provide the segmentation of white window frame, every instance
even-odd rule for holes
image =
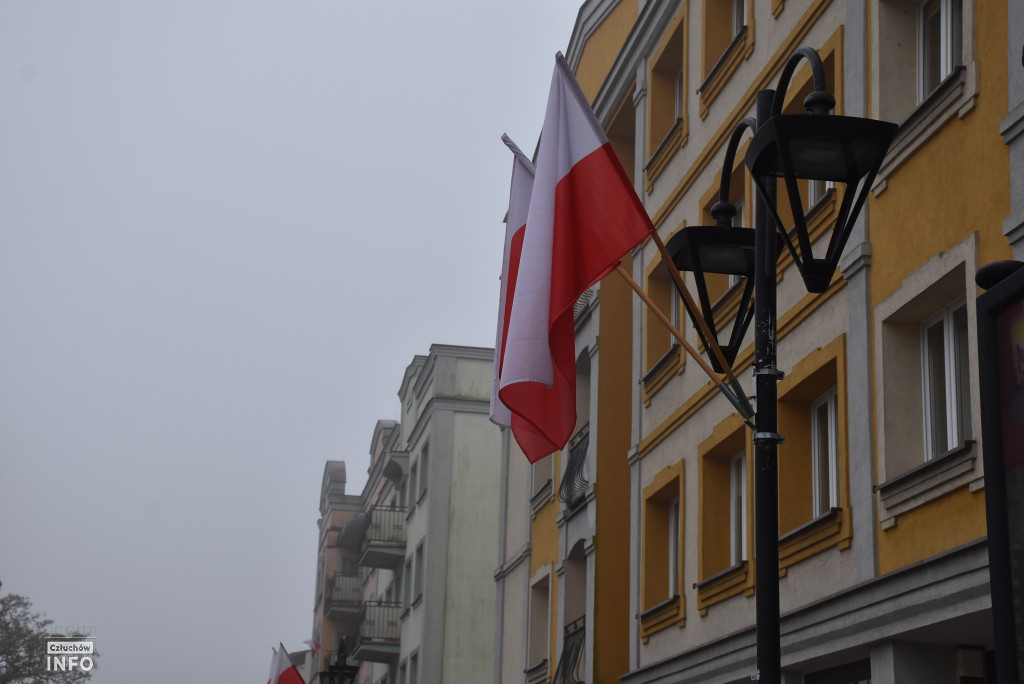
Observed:
[[[681,331],[683,323],[682,310],[682,298],[675,282],[671,282],[670,286],[669,307],[670,321],[675,328]],[[670,333],[668,333],[670,340],[670,347],[677,342],[674,336]]]
[[[668,510],[668,598],[679,595],[679,582],[680,530],[680,500],[678,496],[669,503]]]
[[[829,191],[835,188],[835,182],[830,180],[815,180],[811,179],[808,185],[808,207],[812,208],[827,195]]]
[[[551,587],[551,575],[546,573],[531,582],[527,617],[529,633],[527,639],[527,666],[531,669],[548,658],[549,650]]]
[[[733,0],[732,17],[732,36],[735,37],[747,26],[747,8],[746,4],[747,0]]]
[[[419,460],[419,484],[417,496],[420,500],[426,493],[429,477],[429,445],[424,445],[421,452]]]
[[[413,598],[411,594],[413,583],[413,557],[409,556],[406,560],[404,567],[402,583],[402,597],[404,610],[410,607]]]
[[[838,396],[837,387],[833,387],[814,401],[811,406],[812,450],[812,481],[814,516],[820,516],[839,505],[838,496]],[[819,419],[819,408],[826,406],[826,416],[824,426]],[[823,481],[827,483],[827,491],[823,491],[820,485]],[[824,440],[827,445],[823,453],[820,446]],[[823,429],[825,433],[825,440],[821,439]],[[825,469],[825,477],[822,479],[822,469]]]
[[[746,455],[745,450],[741,450],[730,459],[729,470],[729,518],[730,540],[730,563],[734,566],[746,560],[747,537],[746,466]]]
[[[967,316],[966,301],[964,297],[960,297],[921,324],[921,352],[922,404],[925,461],[930,460],[965,443],[971,436],[970,412],[969,407],[963,407],[963,396],[970,400],[969,375],[964,377],[962,359],[970,360],[969,332],[965,329],[961,338],[954,329],[954,318],[962,309],[965,320]],[[946,444],[934,444],[932,436],[933,429],[932,404],[931,399],[938,389],[931,386],[936,382],[930,372],[931,353],[928,343],[928,332],[937,326],[941,326],[943,334],[943,355],[944,385],[941,392],[946,425]]]
[[[685,102],[684,84],[685,80],[684,75],[684,70],[681,65],[675,74],[674,110],[676,120],[682,119],[684,115],[684,100]]]
[[[425,560],[424,545],[422,541],[417,547],[415,553],[414,584],[413,590],[414,596],[414,602],[422,596],[424,588]]]
[[[918,103],[923,102],[954,69],[963,62],[963,42],[961,34],[963,22],[962,0],[922,0],[918,8],[917,30],[918,38],[917,56],[918,66],[917,71]],[[930,8],[937,6],[940,21],[939,52],[939,73],[935,83],[930,86],[926,83],[925,65],[927,61],[926,50],[926,12],[931,14]]]

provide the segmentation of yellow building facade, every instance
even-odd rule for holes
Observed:
[[[775,87],[784,62],[802,45],[819,51],[837,114],[893,121],[900,128],[825,293],[809,295],[788,253],[779,258],[777,331],[779,422],[780,601],[784,682],[826,684],[962,681],[989,682],[992,635],[988,581],[974,274],[990,261],[1024,256],[1024,11],[1010,3],[975,0],[719,0],[627,1],[591,0],[583,4],[566,54],[663,241],[688,225],[711,225],[729,137],[740,119],[753,116],[757,91]],[[524,469],[517,497],[532,500],[520,538],[530,563],[521,586],[529,598],[521,620],[521,669],[496,667],[496,681],[741,682],[755,675],[754,453],[750,429],[652,314],[612,275],[577,310],[577,365],[588,422],[586,532],[578,532],[577,514],[556,496],[572,466],[571,447],[545,465]],[[624,264],[696,347],[700,344],[653,242],[636,248]],[[805,182],[799,191],[812,239],[821,249],[840,210],[840,190],[825,182]],[[755,189],[742,161],[751,134],[743,136],[733,165],[729,199],[738,209],[736,225],[753,225]],[[717,275],[708,280],[716,321],[735,322],[744,282]],[[582,591],[587,636],[574,677],[560,671]],[[811,86],[808,67],[798,68],[786,93],[785,113],[800,113]],[[745,388],[752,388],[753,334],[747,331],[733,367]],[[551,472],[549,489],[538,486],[540,467]],[[793,211],[783,199],[779,215],[792,222]],[[514,555],[507,548],[496,578]]]

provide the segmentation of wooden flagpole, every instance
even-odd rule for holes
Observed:
[[[664,244],[656,230],[652,230],[651,235],[662,257],[662,261],[669,272],[682,296],[689,311],[696,312],[694,316],[710,349],[721,365],[728,380],[733,381],[735,380],[731,366],[726,360],[714,334],[710,330],[703,316],[699,315],[700,309],[696,305],[690,293],[680,272],[675,268],[671,258]]]
[[[687,352],[698,364],[726,397],[737,409],[745,419],[749,419],[752,415],[749,404],[745,404],[719,377],[693,346],[689,343],[678,329],[657,306],[621,265],[617,265],[616,270],[620,275],[662,323],[679,342]]]

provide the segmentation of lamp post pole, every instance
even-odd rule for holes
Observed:
[[[717,338],[704,273],[741,274],[754,281],[754,372],[756,407],[754,413],[754,513],[757,679],[768,684],[781,684],[779,573],[778,450],[783,438],[778,433],[778,372],[776,350],[777,301],[776,297],[777,257],[784,244],[798,268],[809,293],[827,292],[849,235],[898,128],[895,123],[829,114],[837,102],[826,89],[824,65],[815,49],[801,47],[793,53],[782,69],[777,90],[759,90],[756,99],[756,120],[744,119],[738,123],[727,151],[719,202],[712,210],[720,229],[698,226],[683,228],[668,244],[671,259],[679,269],[695,271],[704,312],[686,308],[695,322],[701,315],[708,323],[711,337]],[[755,129],[744,160],[758,191],[755,205],[752,273],[746,255],[750,254],[750,241],[730,227],[735,211],[728,200],[732,156],[741,128]],[[815,258],[798,183],[805,180],[838,182],[845,186],[824,258]],[[799,60],[809,61],[813,89],[803,102],[809,115],[782,115],[782,101]],[[777,211],[777,181],[782,177],[795,223],[787,229]],[[751,318],[737,318],[729,348],[732,358]]]
[[[775,178],[766,181],[768,193],[758,193],[755,206],[754,335],[755,350],[754,369],[756,404],[754,442],[755,557],[756,581],[756,658],[759,682],[770,684],[781,684],[778,521],[778,446],[782,438],[777,432],[777,383],[780,374],[776,366],[776,288],[777,256],[774,224],[769,203],[775,203]],[[770,119],[774,90],[761,90],[756,97],[756,119],[758,128]]]

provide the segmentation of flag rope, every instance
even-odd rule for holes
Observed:
[[[699,365],[722,393],[739,412],[749,427],[754,428],[750,421],[754,414],[751,405],[742,394],[737,394],[735,390],[726,385],[699,353],[685,338],[678,329],[636,282],[628,272],[619,264],[615,269],[619,274],[641,299],[649,309],[679,342],[687,352]]]

